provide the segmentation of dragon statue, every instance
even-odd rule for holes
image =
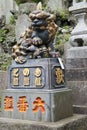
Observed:
[[[55,24],[54,19],[55,19],[54,15],[46,12],[42,10],[42,5],[40,2],[37,6],[37,9],[29,14],[29,17],[31,21],[31,26],[30,26],[25,30],[26,31],[22,33],[19,40],[18,41],[15,46],[13,46],[12,52],[12,56],[14,60],[18,63],[22,63],[26,62],[28,58],[34,59],[35,58],[44,58],[51,57],[51,53],[53,50],[53,41],[55,37],[56,31],[57,33],[58,26]]]

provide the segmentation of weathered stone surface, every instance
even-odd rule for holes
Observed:
[[[73,105],[73,109],[74,113],[81,114],[87,113],[87,106],[85,105]]]
[[[16,23],[15,31],[16,33],[16,39],[18,40],[20,36],[26,29],[30,24],[29,19],[28,21],[28,16],[25,14],[21,14],[23,15],[19,15],[17,20]]]
[[[47,7],[51,9],[53,11],[64,10],[65,8],[64,0],[59,1],[61,0],[56,0],[52,1],[54,0],[49,0],[47,4]]]
[[[71,90],[72,88],[72,93],[73,105],[80,105],[87,106],[87,81],[76,81],[72,80],[74,81],[67,81],[67,88],[68,86]]]
[[[0,16],[5,15],[6,17],[6,23],[9,23],[11,15],[10,10],[18,10],[18,7],[14,0],[0,0]]]
[[[86,1],[82,0],[78,1],[79,2],[74,2],[74,0],[73,1],[73,7],[72,5],[69,9],[70,12],[76,13],[81,12],[79,13],[84,12],[86,12],[87,10],[86,11],[87,5]]]
[[[7,88],[8,84],[7,79],[8,75],[7,77],[7,72],[5,71],[0,71],[0,97],[1,95],[3,90]]]
[[[2,95],[2,116],[5,117],[9,118],[18,119],[28,120],[32,121],[55,122],[61,119],[72,116],[72,105],[71,94],[71,90],[61,88],[63,89],[47,90],[41,89],[43,90],[38,89],[38,91],[33,89],[33,90],[28,89],[24,90],[24,89],[19,90],[17,89],[13,90],[9,89],[10,90],[5,90]],[[13,106],[12,110],[6,110],[5,107],[5,101],[6,97],[12,97],[13,103],[12,107]],[[18,107],[18,104],[19,100],[21,97],[25,97],[26,101],[26,103],[25,102],[22,104],[20,103],[22,106]],[[38,105],[38,109],[34,103],[35,102],[39,103],[38,102],[37,98],[41,99],[44,103],[43,105]],[[24,104],[27,105],[25,104],[28,103],[28,107],[27,110],[25,105],[25,107],[23,107]],[[25,108],[25,111],[23,112],[19,110],[23,109]],[[32,110],[37,109],[37,111],[35,112]],[[44,109],[44,113],[43,113],[41,109]]]
[[[37,122],[33,121],[32,122],[25,120],[12,119],[6,118],[0,118],[0,130],[87,130],[87,116],[83,115],[85,116],[81,115],[75,115],[69,118],[67,118],[58,122],[54,123],[50,122],[52,123],[44,122],[46,123],[41,122]]]
[[[62,61],[57,58],[40,58],[36,59],[27,59],[27,62],[26,62],[20,66],[20,64],[19,64],[14,61],[13,62],[11,66],[9,68],[9,79],[8,81],[10,90],[11,89],[15,88],[17,89],[21,89],[19,88],[26,89],[24,88],[29,89],[54,89],[65,88],[64,70],[63,65],[64,64],[60,63]],[[18,80],[19,80],[18,84],[15,85],[14,80],[15,79],[13,75],[14,71],[14,66],[18,69],[19,73],[18,76]],[[24,80],[24,76],[25,78],[23,71],[27,69],[26,68],[28,69],[29,73],[28,77],[29,79],[29,83],[26,85],[25,86]],[[37,78],[36,79],[35,73],[38,68],[41,73],[40,78],[39,76],[40,80],[38,84],[40,85],[37,85],[37,83],[35,83]],[[58,77],[59,75],[60,77],[58,80]],[[49,76],[50,74],[50,78]],[[61,77],[60,75],[62,75]],[[58,73],[60,74],[57,74]],[[38,80],[37,81],[38,83]]]
[[[28,3],[20,4],[19,7],[19,11],[22,13],[29,13],[35,10],[36,10],[36,3],[32,3],[26,2]]]
[[[66,84],[68,88],[72,89],[72,97],[74,108],[74,112],[79,113],[86,113],[87,115],[87,80],[86,82],[87,78],[87,48],[86,46],[84,47],[74,47],[67,50],[66,55],[66,77],[65,75],[66,79]]]
[[[66,80],[69,81],[86,81],[87,79],[87,67],[86,69],[78,68],[71,69],[73,68],[66,70]]]
[[[83,114],[87,114],[87,85],[86,81],[67,81],[66,83],[69,89],[70,87],[72,90],[72,97],[73,103],[74,107],[73,105],[74,109],[75,114],[76,113]]]
[[[82,70],[83,70],[87,69],[87,58],[77,58],[75,59],[66,59],[67,65],[66,67],[68,70],[73,68],[74,69],[78,69],[76,68],[80,69],[82,68]]]
[[[87,46],[82,46],[84,47],[73,47],[67,50],[66,55],[66,59],[74,59],[83,58],[87,58]],[[67,66],[66,65],[66,67],[67,67]]]

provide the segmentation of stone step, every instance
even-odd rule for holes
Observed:
[[[73,116],[59,121],[54,123],[54,122],[49,123],[47,122],[42,122],[30,121],[26,120],[12,119],[0,117],[0,130],[87,130],[87,115],[78,115],[77,114],[73,115]]]

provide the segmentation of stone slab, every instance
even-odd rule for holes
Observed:
[[[70,59],[71,58],[67,59],[66,58],[67,66],[66,65],[67,69],[76,69],[74,68],[78,69],[77,68],[87,69],[87,58],[76,58]]]
[[[47,122],[43,123],[43,122],[30,121],[24,120],[13,119],[5,118],[1,117],[0,120],[0,130],[87,130],[87,116],[85,115],[74,115],[74,116],[64,119],[58,122],[53,123],[52,121],[51,123]]]
[[[72,69],[66,69],[66,80],[69,81],[78,81],[76,82],[81,81],[86,81],[87,79],[87,68],[83,69],[85,68],[80,68],[76,67],[78,68],[72,68],[74,69],[70,68]]]
[[[66,55],[66,59],[74,59],[83,58],[87,58],[87,46],[82,46],[84,47],[73,47],[67,50]]]
[[[67,81],[66,83],[68,88],[72,90],[72,95],[73,105],[82,105],[80,106],[84,105],[82,106],[87,106],[87,81]]]
[[[5,117],[17,119],[25,119],[29,120],[42,121],[46,122],[46,121],[50,122],[54,122],[67,117],[72,116],[72,107],[71,94],[71,90],[67,89],[67,88],[65,89],[61,88],[63,89],[49,90],[31,90],[25,89],[15,90],[9,89],[11,90],[5,90],[2,95],[2,113],[3,117]]]
[[[87,114],[87,105],[83,106],[85,105],[73,105],[73,109],[74,113],[81,114],[85,114],[83,113]]]
[[[75,3],[75,5],[70,7],[69,10],[69,12],[75,13],[74,14],[83,12],[87,12],[87,2],[78,2],[80,3]]]

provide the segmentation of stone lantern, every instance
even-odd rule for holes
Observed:
[[[75,113],[86,114],[87,114],[87,4],[86,0],[77,0],[79,1],[73,0],[73,4],[69,9],[70,13],[76,18],[77,22],[76,26],[75,27],[71,33],[70,40],[69,38],[69,43],[71,46],[71,48],[67,50],[66,55],[66,76],[67,86],[72,89],[73,96],[73,105]]]
[[[86,46],[87,44],[87,4],[86,0],[73,0],[73,4],[69,9],[70,13],[72,13],[72,14],[76,19],[77,23],[71,34],[70,40],[70,44],[73,46]]]

